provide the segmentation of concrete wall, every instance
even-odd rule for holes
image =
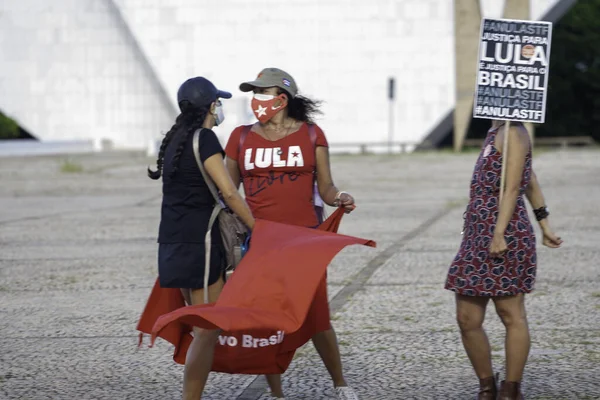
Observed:
[[[254,1],[234,0],[203,1],[185,0],[114,0],[126,24],[124,30],[111,8],[112,0],[37,0],[5,1],[0,4],[0,109],[14,116],[28,129],[43,139],[109,137],[119,146],[144,148],[151,137],[157,138],[170,127],[177,87],[186,77],[204,75],[220,87],[234,92],[234,98],[225,102],[226,122],[217,131],[224,142],[234,126],[252,121],[248,96],[238,91],[239,82],[254,78],[263,67],[275,66],[288,70],[295,78],[303,94],[324,100],[324,115],[319,121],[332,142],[386,141],[388,136],[387,78],[396,77],[395,140],[418,141],[425,137],[454,106],[453,2],[449,0],[258,0]],[[533,0],[532,15],[537,18],[558,0]],[[497,0],[484,0],[484,16],[498,7]]]
[[[0,110],[16,119],[24,128],[43,140],[97,139],[106,138],[112,140],[116,146],[124,148],[138,148],[146,146],[149,139],[159,134],[161,129],[168,129],[172,117],[157,91],[160,86],[155,84],[134,52],[131,40],[124,32],[109,2],[96,0],[5,0],[0,3]]]

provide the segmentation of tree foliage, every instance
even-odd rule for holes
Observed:
[[[20,132],[18,124],[12,119],[0,112],[0,139],[6,139],[17,138]]]
[[[546,123],[536,129],[536,136],[585,136],[592,135],[596,141],[600,140],[600,0],[579,0],[558,23],[554,25],[551,47],[549,84],[547,102]]]
[[[536,125],[535,137],[591,136],[600,143],[600,0],[579,0],[553,27],[550,58],[550,71],[547,96],[545,124]],[[472,118],[466,138],[484,138],[490,126],[490,120]],[[442,144],[451,145],[451,137]]]

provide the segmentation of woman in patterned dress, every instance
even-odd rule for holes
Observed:
[[[510,128],[507,158],[503,160],[502,151],[505,121],[494,120],[476,163],[470,185],[470,199],[465,215],[463,238],[460,248],[448,272],[445,288],[456,293],[457,319],[464,347],[480,382],[479,400],[505,400],[522,398],[520,385],[530,346],[530,340],[523,296],[533,290],[536,276],[536,237],[525,206],[524,194],[531,204],[543,234],[543,245],[553,248],[560,247],[562,240],[553,233],[548,222],[548,212],[540,186],[532,169],[532,155],[529,135],[523,124],[513,122]],[[491,351],[487,336],[482,327],[488,302],[491,298],[506,329],[506,377],[498,392],[491,362]],[[498,206],[502,162],[506,162],[505,188],[502,200]]]

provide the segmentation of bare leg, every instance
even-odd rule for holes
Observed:
[[[273,397],[282,398],[284,397],[282,387],[281,375],[279,374],[271,374],[269,375],[265,375],[267,381],[270,388],[271,394]]]
[[[191,289],[187,288],[180,289],[180,290],[184,298],[186,305],[192,305],[191,294]]]
[[[483,379],[488,378],[493,376],[493,372],[491,358],[491,348],[486,334],[482,326],[484,321],[486,308],[489,298],[485,297],[465,296],[456,294],[456,306],[457,320],[461,333],[462,342],[471,363],[478,378]]]
[[[521,382],[523,373],[527,360],[530,348],[530,338],[526,314],[523,294],[519,294],[515,296],[495,297],[494,300],[496,310],[502,321],[506,329],[505,349],[506,353],[506,381],[513,382]]]
[[[183,387],[183,400],[197,400],[201,398],[205,386],[212,366],[215,346],[218,338],[219,330],[207,330],[198,328],[194,328],[194,337],[186,355],[186,361],[184,370]],[[217,282],[209,287],[209,302],[215,301],[222,289],[224,283],[221,278]],[[204,303],[204,289],[190,290],[190,297],[193,305]]]
[[[196,400],[201,399],[212,365],[213,361],[215,345],[219,334],[219,330],[207,330],[194,328],[194,337],[187,352],[184,372],[183,387],[183,400]]]
[[[335,387],[340,387],[347,386],[346,382],[343,376],[342,365],[336,334],[333,328],[316,334],[312,339],[313,344],[324,363],[331,377]]]
[[[326,331],[318,333],[312,338],[313,343],[316,349],[324,363],[333,381],[335,387],[340,387],[347,386],[343,376],[341,359],[335,331],[332,328]],[[283,393],[281,381],[281,375],[277,374],[270,375],[265,375],[271,391],[271,394],[275,397],[283,397]]]

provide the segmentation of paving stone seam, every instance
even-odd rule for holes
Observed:
[[[118,206],[100,207],[83,210],[78,210],[74,213],[73,210],[68,210],[60,212],[43,215],[21,217],[13,219],[4,220],[0,220],[0,226],[14,223],[30,221],[35,221],[50,218],[58,217],[66,215],[70,215],[103,211],[116,210],[125,208],[136,207],[140,207],[145,206],[147,202],[156,200],[157,195],[153,195],[153,196],[137,201],[131,204],[120,205]]]
[[[82,336],[22,336],[14,337],[8,336],[3,336],[3,339],[9,340],[63,340],[84,339],[82,340],[91,339],[112,339],[131,338],[138,339],[140,335],[134,334],[136,335],[128,334],[121,335],[104,335]]]
[[[329,303],[332,316],[340,310],[352,296],[356,292],[361,289],[378,268],[385,264],[385,262],[395,255],[398,251],[411,240],[423,233],[435,223],[447,215],[458,206],[453,205],[445,207],[436,213],[417,227],[404,235],[396,242],[389,246],[369,261],[367,265],[354,275],[353,282],[346,285],[333,297]],[[265,392],[267,388],[266,381],[263,376],[257,376],[254,380],[253,379],[236,400],[258,400]]]
[[[443,275],[440,281],[417,281],[397,283],[390,282],[372,283],[367,283],[363,286],[370,287],[385,287],[408,286],[426,286],[437,285],[441,283],[443,285],[446,277]],[[583,278],[573,278],[569,277],[568,279],[539,279],[539,285],[553,284],[554,285],[562,285],[566,283],[570,284],[581,283],[585,283],[589,282],[589,279]],[[529,296],[533,296],[537,293],[535,289]],[[341,285],[341,283],[330,282],[330,284],[337,285]],[[451,258],[448,262],[448,265],[451,261]]]
[[[0,258],[0,262],[16,262],[39,261],[72,261],[89,260],[91,257],[84,257],[78,256],[76,257],[52,257],[46,258],[42,257],[38,258]],[[130,253],[129,255],[101,256],[94,256],[93,259],[95,260],[118,259],[139,259],[139,254],[147,254],[147,252],[142,252],[138,253]],[[157,256],[153,254],[147,256],[154,258]]]
[[[17,337],[11,336],[3,336],[4,340],[24,341],[31,340],[71,340],[122,339],[138,339],[139,335],[122,334],[124,335],[109,335],[87,336],[21,336]],[[362,334],[367,333],[371,334],[375,333],[382,334],[400,334],[404,335],[409,334],[430,334],[445,333],[451,330],[458,331],[458,328],[448,327],[435,329],[406,329],[402,330],[398,329],[366,330],[352,330],[352,332],[347,332],[342,329],[337,329],[335,332],[349,334]],[[566,333],[574,331],[581,331],[580,327],[575,326],[571,328],[553,328],[536,327],[535,332],[561,332]],[[584,333],[589,334],[600,333],[600,328],[586,328]]]
[[[86,287],[68,288],[62,287],[58,288],[28,289],[18,289],[4,288],[0,289],[0,293],[29,293],[33,292],[40,293],[54,293],[52,292],[69,293],[105,291],[141,290],[152,289],[153,285],[126,285],[128,286],[110,287]],[[425,287],[432,286],[438,286],[443,284],[443,281],[433,281],[427,282],[423,281],[396,283],[380,282],[382,283],[365,283],[363,287],[373,288],[374,287],[382,287],[387,288],[413,286],[421,286]],[[544,285],[563,285],[566,283],[572,284],[577,283],[586,283],[590,280],[584,279],[557,280],[553,279],[540,281],[539,286],[536,291],[532,292],[530,296],[542,295]],[[344,281],[332,281],[328,283],[333,286],[344,286]],[[363,290],[358,288],[357,292]]]
[[[110,244],[133,243],[145,243],[149,241],[156,241],[156,236],[149,236],[147,237],[135,237],[112,239],[84,239],[80,240],[74,239],[69,240],[69,245],[82,245],[87,246],[93,244]],[[27,241],[25,246],[43,246],[60,245],[64,244],[64,240],[39,240],[37,241]],[[0,245],[23,245],[24,242],[20,240],[10,240],[6,241],[3,241]]]
[[[141,286],[135,285],[137,286],[106,287],[83,287],[70,289],[64,288],[46,289],[48,288],[38,289],[21,289],[15,290],[8,288],[2,288],[0,285],[0,293],[44,293],[44,294],[53,292],[68,293],[90,292],[101,291],[116,291],[139,290],[143,290],[141,289],[149,290],[153,288],[153,285],[147,285]]]

